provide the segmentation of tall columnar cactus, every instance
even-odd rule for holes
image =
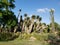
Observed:
[[[50,9],[50,14],[52,26],[52,31],[56,30],[55,29],[54,22],[54,9]]]

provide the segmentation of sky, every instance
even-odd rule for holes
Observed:
[[[55,22],[59,23],[60,25],[60,0],[15,0],[15,6],[16,6],[14,10],[13,10],[16,16],[18,15],[19,9],[21,9],[22,10],[20,14],[21,15],[23,16],[26,12],[30,18],[32,15],[40,15],[38,16],[42,17],[42,21],[40,22],[44,23],[49,24],[51,20],[50,19],[50,15],[49,10],[52,8],[54,11],[54,16]]]

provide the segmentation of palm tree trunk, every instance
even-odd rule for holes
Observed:
[[[55,30],[54,21],[54,10],[52,8],[50,11],[51,20],[52,26],[52,32],[56,31]]]
[[[34,22],[32,22],[29,28],[29,32],[30,34],[33,27],[34,23]]]
[[[54,20],[54,16],[52,16],[52,31],[55,31]]]

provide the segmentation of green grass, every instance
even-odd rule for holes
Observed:
[[[0,45],[49,45],[46,41],[42,40],[39,40],[29,41],[29,39],[20,39],[20,35],[19,38],[16,39],[12,41],[0,42]],[[39,35],[35,38],[37,38],[40,39],[37,37],[40,37]],[[42,38],[46,38],[44,37],[42,37]],[[36,36],[36,35],[35,34],[35,36]]]
[[[52,43],[52,44],[48,41],[51,40],[55,41],[56,40],[55,37],[56,35],[53,33],[37,33],[27,34],[23,33],[25,34],[20,34],[19,37],[14,40],[10,41],[0,41],[0,45],[51,45],[49,44],[54,45],[56,44],[54,43]],[[32,37],[34,38],[31,38]]]
[[[14,41],[3,42],[0,42],[0,45],[47,45],[49,44],[44,42],[38,41],[34,41],[22,40],[21,41],[16,40]]]

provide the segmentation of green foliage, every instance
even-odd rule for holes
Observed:
[[[41,41],[47,40],[48,38],[48,34],[42,33],[43,34],[34,33],[30,34],[24,33],[25,34],[20,34],[19,38],[20,36],[20,39],[25,39],[23,40],[28,39],[30,39],[32,37],[36,38],[36,40]]]
[[[41,45],[59,45],[60,42],[60,39],[57,39],[57,35],[55,35],[54,33],[32,33],[32,34],[26,34],[26,33],[22,34],[21,33],[17,33],[17,35],[19,35],[19,37],[13,41],[12,41],[12,43],[10,41],[11,45],[16,44],[16,45],[20,45],[21,44],[21,45],[27,45],[27,44],[30,45],[31,44],[31,45],[40,45],[41,44]],[[35,41],[29,41],[30,37],[33,37],[37,39]],[[48,42],[49,40],[51,40],[51,42]],[[6,45],[7,45],[7,42]],[[13,43],[13,42],[15,42]],[[20,34],[20,35],[19,34]],[[9,42],[8,42],[9,43]],[[27,42],[28,42],[28,43]]]
[[[2,3],[0,3],[2,7],[0,7],[0,19],[1,17],[0,21],[1,19],[0,23],[2,24],[1,22],[5,23],[3,24],[9,26],[12,27],[10,26],[15,26],[17,24],[17,20],[16,16],[15,16],[13,11],[10,9],[14,9],[15,8],[15,4],[12,2],[16,2],[13,0],[8,0],[10,1],[6,0],[1,0],[3,1],[0,1]]]
[[[60,25],[56,22],[54,22],[55,30],[58,31],[60,30]],[[50,23],[50,27],[52,27],[52,23]]]
[[[20,35],[20,39],[29,39],[31,36],[31,34],[30,34],[25,33]]]
[[[27,14],[25,12],[24,16],[27,17]]]
[[[0,41],[5,41],[12,40],[18,37],[12,33],[6,32],[0,32]]]
[[[49,44],[50,42],[50,45],[60,45],[60,38],[58,32],[57,34],[51,33],[48,35],[48,42],[50,40]]]
[[[60,36],[60,30],[58,33],[58,36]]]
[[[48,36],[48,40],[55,40],[56,38],[55,34],[49,34]]]
[[[42,33],[40,34],[36,33],[33,35],[37,40],[42,41],[49,39],[48,38],[48,34]]]
[[[34,19],[37,17],[34,15],[33,14],[31,18]]]

